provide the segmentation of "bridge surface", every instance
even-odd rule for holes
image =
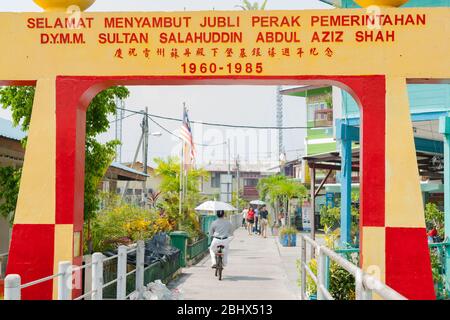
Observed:
[[[235,233],[235,237],[231,244],[228,265],[224,270],[223,280],[219,281],[214,275],[214,271],[211,267],[209,254],[197,265],[184,269],[180,277],[169,285],[170,288],[177,288],[181,290],[186,300],[267,300],[292,300],[300,298],[300,290],[297,284],[298,275],[296,265],[296,259],[300,258],[300,248],[285,248],[280,245],[276,237],[270,235],[266,239],[256,235],[249,236],[243,228],[239,228]]]

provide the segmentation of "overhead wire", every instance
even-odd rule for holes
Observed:
[[[181,138],[177,135],[162,125],[157,121],[152,118],[181,122],[184,120],[175,118],[145,113],[145,112],[136,111],[124,108],[116,108],[118,109],[133,113],[121,119],[124,119],[137,114],[143,115],[147,115],[148,119],[151,121],[161,129],[167,133],[181,140]],[[280,127],[272,127],[250,126],[246,126],[225,124],[211,123],[195,121],[191,121],[191,123],[203,124],[205,125],[226,127],[239,128],[262,129],[280,129]],[[195,145],[203,147],[213,147],[225,145],[229,142],[225,141],[220,143],[214,144],[206,144],[198,143],[194,142]],[[306,129],[310,127],[281,127],[284,129]],[[253,154],[274,154],[278,152],[258,152],[256,153],[250,153]],[[287,150],[286,152],[295,152],[302,151],[305,149],[295,149],[291,150]]]
[[[137,115],[133,113],[132,114],[125,116],[120,119],[110,121],[109,123],[112,124],[117,122],[120,121],[124,120],[128,118]]]
[[[222,127],[235,128],[251,129],[274,130],[284,130],[307,129],[312,129],[310,128],[318,129],[328,128],[330,127],[325,127],[291,126],[286,127],[272,126],[259,126],[239,125],[229,124],[217,123],[198,121],[191,120],[190,122],[196,124],[200,124],[210,126]],[[153,114],[148,114],[148,116],[165,120],[181,122],[184,120],[172,117],[164,116]],[[123,108],[116,108],[118,109],[145,115],[145,113],[131,110]]]
[[[155,120],[149,115],[148,116],[149,120],[150,120],[163,130],[173,136],[181,140],[181,138],[162,125]],[[226,140],[225,142],[209,145],[211,144],[202,144],[194,142],[195,145],[205,147],[211,147],[223,145],[227,144]]]

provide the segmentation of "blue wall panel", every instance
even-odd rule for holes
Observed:
[[[435,7],[450,6],[450,0],[411,0],[403,7]],[[360,7],[351,0],[342,0],[342,7],[347,8],[351,8]]]
[[[411,112],[412,114],[436,112],[443,112],[450,111],[450,85],[446,84],[433,85],[425,84],[416,84],[412,85],[408,85],[408,89]],[[346,92],[343,92],[343,117],[354,118],[359,116],[359,109],[356,102],[351,95]]]

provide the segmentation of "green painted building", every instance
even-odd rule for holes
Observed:
[[[305,150],[307,155],[312,155],[336,150],[336,143],[333,137],[333,124],[334,118],[332,98],[332,87],[304,86],[306,87],[301,87],[284,90],[282,93],[289,96],[302,97],[306,99],[306,124],[308,128],[305,143]]]

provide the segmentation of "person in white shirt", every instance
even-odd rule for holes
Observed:
[[[232,225],[225,217],[225,211],[217,211],[217,215],[218,219],[213,222],[210,227],[209,232],[210,235],[213,239],[210,246],[210,250],[211,262],[212,268],[216,268],[216,254],[218,246],[224,246],[223,268],[227,265],[228,257],[229,245],[233,238],[234,230]]]
[[[246,222],[247,220],[248,208],[244,208],[244,210],[242,212],[242,227],[246,228],[247,222]]]

